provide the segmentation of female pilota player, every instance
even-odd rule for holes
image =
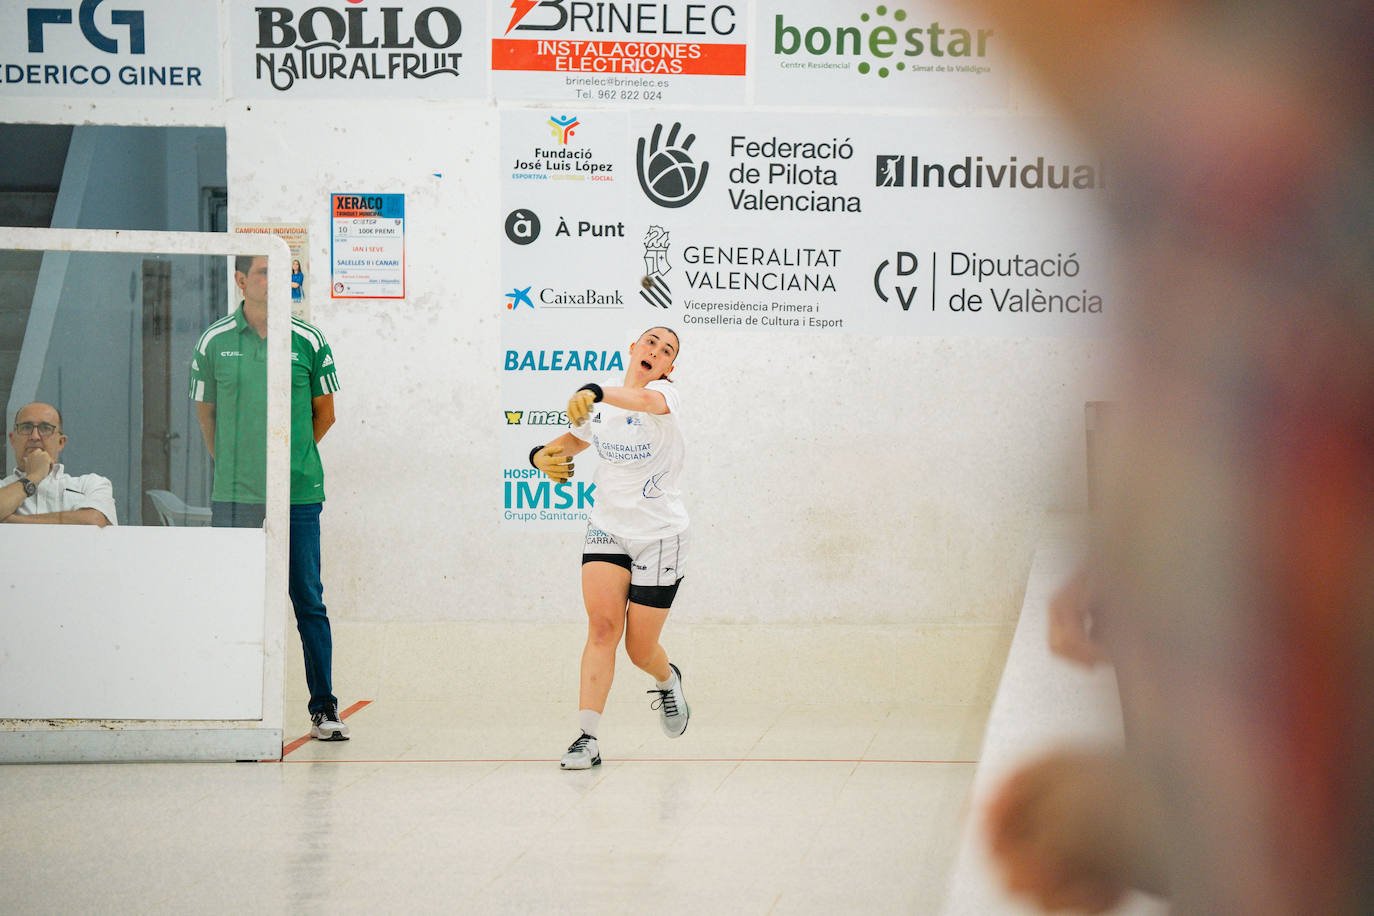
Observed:
[[[596,497],[585,538],[582,561],[582,589],[588,620],[588,634],[581,661],[579,704],[580,734],[560,760],[564,769],[585,769],[601,764],[598,742],[599,723],[613,680],[616,650],[623,634],[630,661],[656,679],[652,708],[658,710],[665,735],[678,738],[686,729],[690,713],[683,692],[681,675],[658,641],[683,574],[686,557],[688,518],[677,484],[685,453],[679,422],[680,397],[669,377],[680,345],[677,333],[663,326],[646,330],[631,346],[623,386],[584,385],[567,404],[571,431],[531,451],[530,463],[558,483],[573,477],[573,457],[592,444],[601,460],[595,476]]]

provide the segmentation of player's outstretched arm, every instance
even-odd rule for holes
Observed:
[[[603,401],[621,409],[660,415],[670,413],[666,399],[661,392],[646,388],[615,386],[603,387]]]
[[[574,393],[569,402],[567,411],[571,425],[578,426],[590,417],[595,403],[603,402],[625,410],[662,415],[670,412],[663,393],[651,389],[635,387],[588,385]]]
[[[530,461],[533,466],[556,482],[565,482],[573,477],[574,469],[573,458],[590,444],[569,433],[565,433],[543,446],[537,447],[531,452]]]

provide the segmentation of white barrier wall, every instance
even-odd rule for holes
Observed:
[[[501,119],[517,104],[473,98],[466,83],[446,99],[423,99],[358,79],[310,97],[255,88],[224,100],[168,91],[98,100],[5,95],[2,120],[17,122],[206,125],[226,127],[231,223],[301,223],[309,226],[311,320],[327,333],[339,366],[338,421],[322,444],[328,498],[322,520],[326,598],[333,616],[347,620],[556,622],[580,617],[576,533],[506,527],[501,522],[503,370],[501,263],[510,245],[503,230]],[[679,619],[721,623],[1005,624],[1017,613],[1042,509],[1083,503],[1082,404],[1101,395],[1091,378],[1104,357],[1100,338],[1067,336],[936,336],[776,333],[679,325],[684,351],[676,374],[687,406],[689,508],[694,520],[693,567],[675,613]],[[345,192],[405,195],[406,297],[394,300],[330,299],[330,194]],[[1040,114],[1032,92],[1001,55],[991,90],[919,93],[914,82],[796,95],[812,115],[849,111],[836,96],[861,101],[887,132],[912,125],[910,154],[918,147],[917,113],[956,118],[994,105],[1013,144],[1019,114]],[[771,51],[792,46],[792,18],[779,25],[770,6],[739,6],[740,29],[751,38],[751,66],[769,82],[744,83],[743,99],[767,95],[771,117],[789,113],[783,66],[808,57]],[[1090,196],[1042,198],[1047,221],[1096,226]],[[711,123],[746,122],[756,107],[739,102],[696,109]],[[619,104],[571,96],[546,109],[549,116]],[[500,36],[508,11],[495,3],[488,32]],[[565,391],[552,386],[547,407],[556,411],[579,379]],[[221,60],[244,54],[230,28]],[[616,284],[634,284],[638,276],[616,262]],[[926,29],[934,14],[923,4],[910,15]],[[552,438],[557,430],[531,428],[529,445]],[[902,227],[877,223],[867,230],[879,238]],[[778,212],[774,227],[784,235],[792,217]],[[627,346],[630,331],[603,346]],[[674,110],[694,102],[678,92]],[[241,82],[226,72],[227,91]]]
[[[1011,775],[1028,762],[1067,748],[1119,751],[1123,748],[1124,732],[1115,672],[1109,665],[1089,671],[1052,653],[1048,645],[1049,605],[1053,596],[1083,561],[1086,518],[1064,516],[1048,518],[1028,579],[1024,603],[989,717],[965,820],[948,880],[946,900],[937,912],[944,916],[1032,916],[1046,911],[1007,890],[984,833],[984,820],[989,806]],[[1162,916],[1170,910],[1165,900],[1133,890],[1108,911],[1113,916]]]
[[[0,672],[0,719],[241,720],[264,719],[264,581],[262,529],[183,529],[152,527],[5,527],[0,533],[4,553],[25,571],[8,584],[5,615],[0,616],[0,645],[7,651]],[[224,573],[207,582],[207,568]]]
[[[62,525],[35,527],[5,526],[0,542],[10,575],[0,623],[0,761],[275,759],[282,749],[283,646],[289,488],[289,308],[287,246],[279,238],[251,239],[195,233],[0,228],[0,248],[81,253],[180,252],[269,253],[266,427],[266,516],[261,529]]]

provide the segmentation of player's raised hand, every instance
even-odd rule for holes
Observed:
[[[573,460],[571,456],[563,454],[562,446],[555,445],[545,447],[536,452],[532,459],[535,467],[556,482],[561,483],[572,479],[574,472]]]
[[[580,426],[588,420],[591,414],[592,407],[596,400],[594,391],[583,389],[576,392],[569,400],[567,410],[569,421],[573,426]]]

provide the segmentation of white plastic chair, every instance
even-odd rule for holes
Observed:
[[[174,493],[161,489],[151,489],[145,492],[157,511],[164,526],[208,527],[211,522],[211,511],[208,507],[190,506]]]

